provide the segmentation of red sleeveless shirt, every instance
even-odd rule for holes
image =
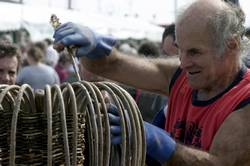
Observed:
[[[186,145],[191,145],[195,147],[203,150],[208,151],[213,140],[214,136],[221,125],[230,113],[250,103],[250,70],[243,67],[240,71],[232,84],[224,91],[220,94],[209,100],[205,101],[197,101],[197,91],[193,90],[189,85],[186,78],[185,73],[179,69],[175,74],[172,80],[170,88],[170,97],[168,103],[168,111],[166,119],[165,130],[168,131],[175,140],[185,144]]]

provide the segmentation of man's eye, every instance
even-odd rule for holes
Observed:
[[[188,51],[188,53],[190,56],[194,56],[201,53],[200,52],[200,51],[196,49],[192,49]]]
[[[10,71],[9,74],[11,76],[15,76],[16,74],[16,72],[12,71]]]

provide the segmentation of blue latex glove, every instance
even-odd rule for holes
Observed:
[[[111,104],[107,104],[107,108],[108,114],[110,125],[111,139],[111,143],[114,145],[121,144],[122,140],[121,125],[121,119],[118,112],[118,108],[115,105]],[[124,110],[125,120],[127,124],[128,130],[128,137],[130,137],[131,133],[131,127],[127,110]]]
[[[78,48],[76,52],[76,55],[78,58],[84,56],[94,59],[109,55],[111,52],[112,48],[115,44],[115,39],[109,36],[106,36],[98,34],[91,30],[90,28],[76,24],[69,22],[59,26],[55,31],[54,36],[53,36],[55,40],[55,44],[61,44],[64,46],[75,46]]]
[[[165,130],[159,128],[149,123],[145,122],[144,123],[144,128],[146,136],[147,147],[147,163],[149,166],[154,165],[158,165],[153,162],[154,159],[157,163],[163,164],[171,157],[174,152],[176,147],[176,143]],[[150,160],[148,160],[149,157]]]
[[[122,141],[121,130],[120,117],[118,113],[117,107],[115,105],[111,104],[107,104],[107,108],[108,114],[110,125],[111,139],[111,143],[114,145],[120,144]]]
[[[160,164],[164,164],[171,156],[174,152],[175,151],[176,143],[165,130],[159,128],[149,123],[145,122],[144,123],[144,128],[146,137],[147,147],[147,162],[148,166],[155,166]],[[111,137],[111,143],[115,145],[120,144],[122,140],[121,131],[120,117],[116,106],[112,104],[108,104],[107,107],[108,111],[108,115],[110,123]]]

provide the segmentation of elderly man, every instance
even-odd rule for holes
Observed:
[[[241,62],[241,39],[244,33],[244,14],[239,7],[219,0],[198,0],[190,5],[176,20],[176,43],[179,49],[180,61],[172,59],[149,59],[127,56],[119,52],[113,47],[115,42],[113,38],[95,33],[87,27],[82,27],[72,23],[67,23],[60,26],[56,31],[54,36],[55,40],[55,47],[60,50],[67,46],[74,45],[78,46],[77,56],[81,58],[81,63],[89,70],[102,76],[140,88],[159,93],[169,96],[169,103],[165,126],[165,130],[160,129],[148,123],[144,123],[147,143],[147,163],[150,165],[157,165],[157,163],[163,165],[194,166],[198,165],[203,166],[237,166],[250,165],[250,104],[250,70],[244,67]],[[110,112],[112,144],[120,144],[120,121],[115,112],[116,108],[113,105]]]
[[[0,43],[0,84],[7,84],[12,85],[16,83],[16,77],[18,69],[20,62],[20,51],[15,45],[8,43],[8,44],[1,42]]]

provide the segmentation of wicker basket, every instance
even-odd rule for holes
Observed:
[[[14,85],[10,86],[4,85],[0,85],[0,165],[81,165],[99,166],[118,165],[132,165],[136,166],[145,164],[145,140],[143,131],[142,119],[137,107],[129,95],[122,89],[116,85],[108,82],[102,83],[91,83],[82,81],[71,84],[67,83],[60,85],[48,86],[43,90],[35,92],[27,85],[18,86]],[[101,90],[105,90],[112,97],[120,112],[122,119],[122,136],[123,140],[121,146],[111,146],[110,141],[109,123],[106,108]],[[132,133],[128,138],[128,119],[124,118],[124,110],[128,110]]]

